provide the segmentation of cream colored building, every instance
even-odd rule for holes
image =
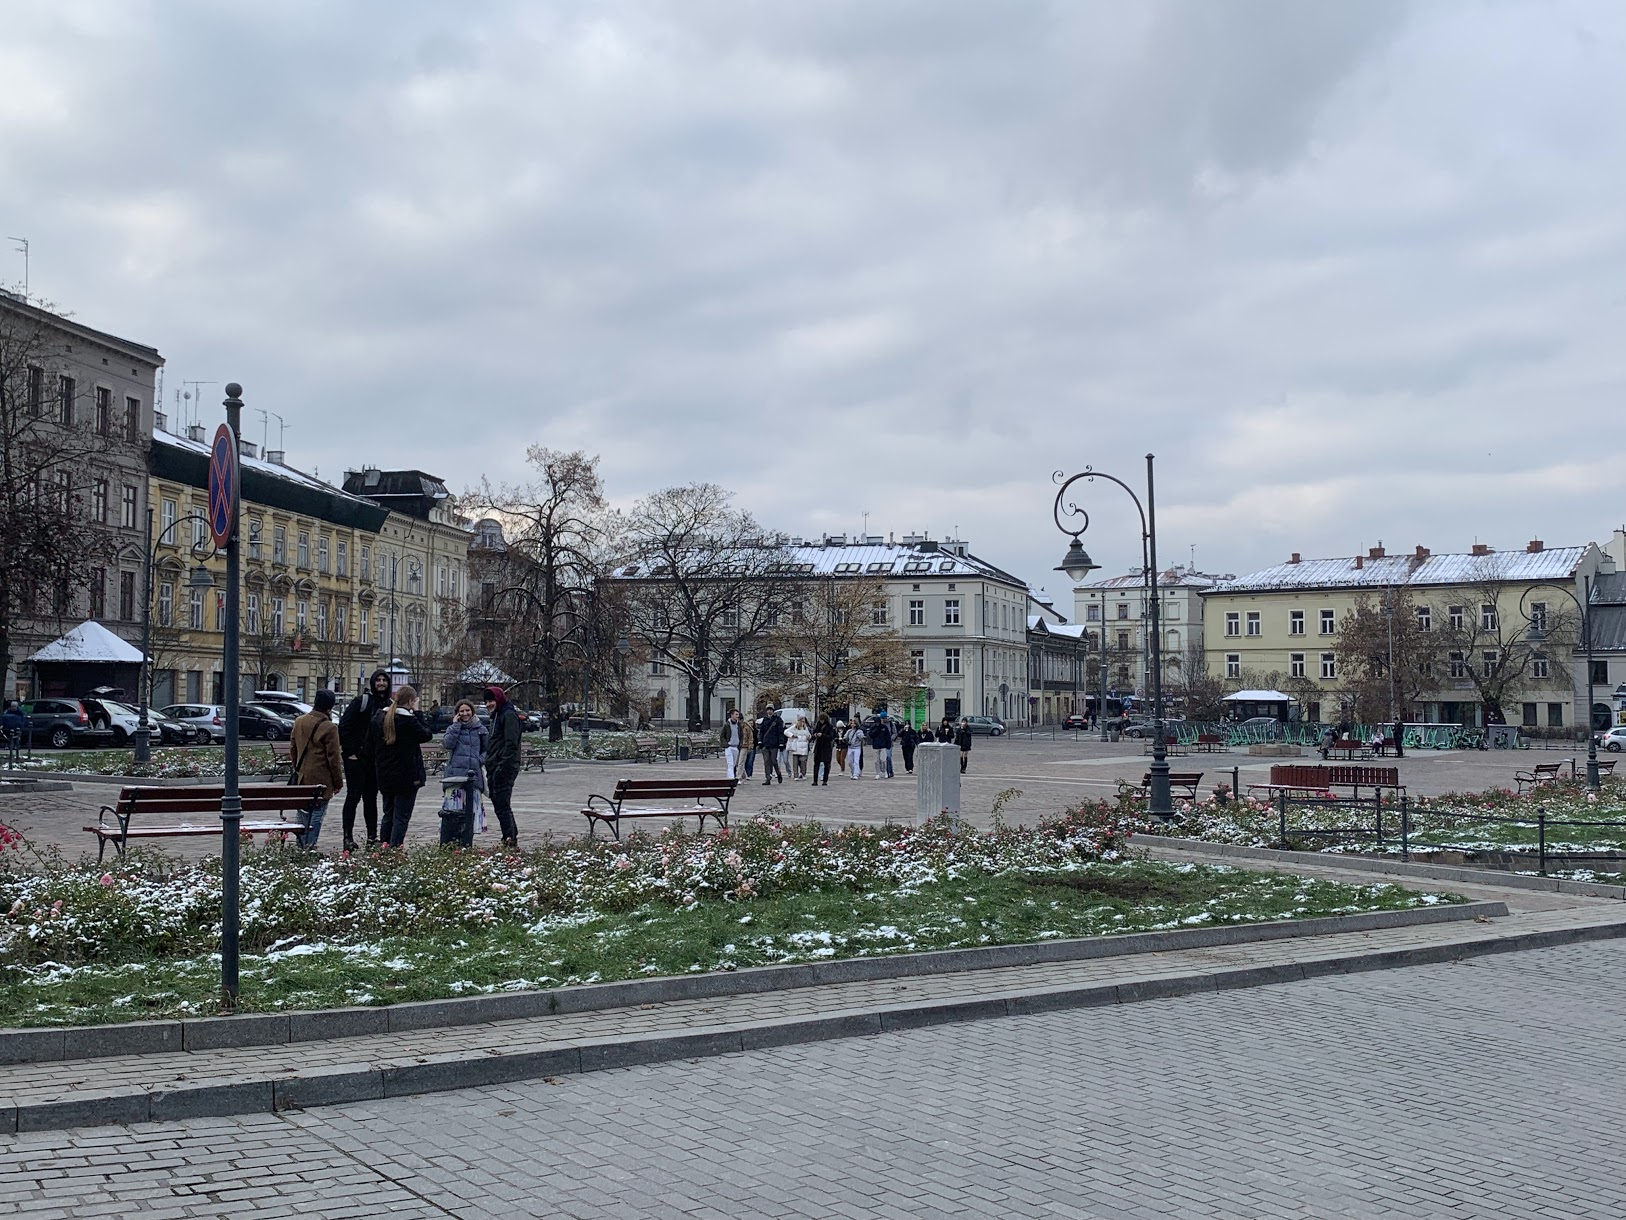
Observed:
[[[1139,570],[1074,588],[1074,618],[1096,641],[1104,629],[1107,658],[1108,685],[1114,694],[1147,695],[1150,654],[1148,637],[1149,611],[1144,577]],[[1159,574],[1158,582],[1161,605],[1162,657],[1165,684],[1176,680],[1186,666],[1202,667],[1204,591],[1231,576],[1212,576],[1178,565]]]
[[[1340,626],[1359,601],[1380,602],[1388,589],[1404,590],[1416,606],[1419,627],[1437,630],[1467,622],[1480,624],[1490,633],[1525,630],[1527,623],[1576,615],[1566,591],[1583,600],[1586,579],[1601,569],[1612,570],[1615,564],[1595,545],[1549,548],[1534,540],[1521,551],[1498,551],[1478,545],[1470,553],[1435,555],[1422,546],[1409,554],[1391,556],[1380,546],[1354,557],[1305,560],[1296,552],[1284,563],[1216,584],[1203,594],[1203,637],[1208,672],[1235,687],[1269,674],[1297,687],[1305,720],[1332,721],[1341,716],[1348,697],[1339,675],[1337,651]],[[1509,721],[1555,729],[1585,722],[1568,648],[1550,658],[1537,659],[1502,707]],[[1413,706],[1396,709],[1407,721],[1482,724],[1483,710],[1467,667],[1496,663],[1488,648],[1451,654],[1440,666],[1435,689]]]

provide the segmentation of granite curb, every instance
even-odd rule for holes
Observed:
[[[1592,882],[1584,882],[1520,873],[1423,862],[1415,863],[1388,858],[1342,853],[1287,850],[1218,843],[1175,836],[1141,836],[1136,845],[1204,855],[1237,858],[1281,864],[1291,871],[1294,865],[1311,864],[1324,867],[1511,889],[1520,889],[1626,900],[1626,886]]]
[[[1508,908],[1501,902],[1471,902],[1214,928],[1198,928],[845,959],[702,974],[643,979],[377,1006],[51,1028],[0,1029],[0,1065],[308,1042],[573,1013],[820,986],[826,984],[880,980],[1331,935],[1505,916]]]
[[[1486,955],[1626,937],[1625,919],[1609,923],[1540,930],[1476,940],[1341,954],[1258,967],[1225,967],[1174,975],[902,1003],[898,1005],[684,1029],[578,1040],[570,1045],[500,1054],[481,1049],[419,1059],[327,1066],[290,1078],[210,1081],[0,1106],[0,1134],[100,1125],[278,1111],[506,1083],[779,1046],[913,1029],[935,1025],[1145,1001],[1223,990],[1266,986],[1334,975],[1455,961]]]

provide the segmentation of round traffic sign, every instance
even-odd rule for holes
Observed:
[[[234,536],[239,472],[236,439],[229,427],[223,423],[217,430],[211,448],[208,479],[208,521],[213,543],[218,548],[224,548]]]

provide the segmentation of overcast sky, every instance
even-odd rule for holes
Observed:
[[[424,467],[453,486],[520,475],[528,443],[596,452],[616,501],[693,479],[724,484],[768,526],[795,533],[959,529],[978,553],[1061,595],[1050,472],[1092,465],[1136,482],[1148,450],[1158,454],[1160,559],[1240,573],[1284,559],[1426,544],[1437,551],[1603,540],[1625,518],[1618,458],[1626,425],[1626,5],[1616,0],[1294,0],[654,3],[8,0],[0,44],[0,233],[31,240],[31,291],[91,324],[158,347],[167,358],[166,408],[184,380],[244,383],[251,441],[262,439],[256,407],[283,415],[290,462],[332,478],[362,464]],[[1086,547],[1114,572],[1138,554],[1127,497],[1096,483]],[[0,281],[21,281],[22,255],[0,250]],[[220,419],[217,385],[203,388],[208,423]]]

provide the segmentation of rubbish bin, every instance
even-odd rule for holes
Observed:
[[[679,761],[688,761],[691,756],[691,744],[687,741],[681,740],[677,742],[676,751],[676,756]]]

